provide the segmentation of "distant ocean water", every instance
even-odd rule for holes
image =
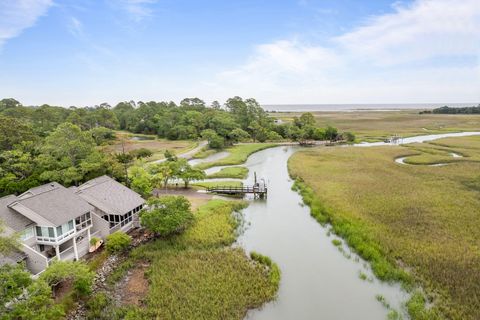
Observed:
[[[478,103],[420,103],[416,104],[277,104],[263,105],[263,108],[268,111],[276,111],[280,112],[297,111],[305,112],[310,111],[340,111],[344,112],[363,111],[390,111],[410,109],[432,109],[444,106],[446,105],[452,107],[464,107],[477,106]]]

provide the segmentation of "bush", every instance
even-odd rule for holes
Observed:
[[[354,142],[355,140],[355,135],[353,133],[349,132],[345,132],[344,134],[343,132],[343,136],[346,141],[347,139],[347,142]]]
[[[155,198],[149,201],[148,204],[152,209],[148,211],[143,211],[141,214],[141,225],[161,236],[168,236],[182,231],[193,222],[194,217],[190,208],[190,203],[184,196],[167,196],[160,198]]]
[[[224,139],[220,136],[216,135],[211,138],[209,142],[209,147],[213,149],[222,149],[224,146]]]
[[[224,142],[225,144],[224,138],[218,135],[214,130],[210,129],[205,129],[207,130],[203,130],[201,134],[202,138],[208,140],[208,144],[210,148],[215,149],[220,149],[224,147]]]
[[[120,307],[116,306],[112,298],[102,291],[101,293],[97,293],[91,296],[86,303],[86,307],[87,311],[86,315],[86,319],[105,320],[122,320],[145,319],[152,318],[147,315],[143,315],[141,310],[138,309],[138,307],[128,305]]]
[[[40,278],[53,287],[66,280],[73,280],[73,287],[77,296],[85,296],[91,293],[91,288],[94,278],[94,274],[85,263],[77,261],[55,261],[41,274]]]
[[[92,136],[92,137],[97,145],[102,145],[109,141],[111,141],[115,140],[115,133],[113,130],[103,127],[96,127],[98,128],[94,128],[89,131]]]
[[[228,136],[232,142],[236,143],[237,142],[246,141],[250,139],[250,137],[249,133],[240,128],[236,128],[229,133]]]
[[[125,233],[120,231],[117,231],[112,234],[108,235],[106,238],[106,250],[110,253],[112,254],[121,252],[125,250],[130,246],[132,239],[130,236]]]
[[[282,138],[282,136],[281,135],[274,131],[269,131],[267,134],[267,136],[268,140],[275,141],[281,140]]]
[[[134,150],[129,153],[133,154],[131,155],[138,159],[147,158],[153,155],[153,153],[150,149],[144,148],[139,148],[141,149]]]

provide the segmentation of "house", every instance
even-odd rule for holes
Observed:
[[[21,245],[21,251],[0,259],[0,264],[11,263],[25,261],[28,269],[35,274],[42,272],[53,259],[66,260],[77,260],[88,252],[90,240],[93,236],[104,238],[109,234],[118,230],[127,231],[138,223],[138,212],[142,209],[145,202],[138,194],[107,176],[103,176],[89,181],[79,187],[67,188],[55,182],[33,188],[18,196],[12,195],[0,198],[0,218],[4,223],[6,228],[5,233],[10,234],[16,233],[20,235]]]
[[[94,221],[98,228],[102,237],[119,230],[126,232],[133,227],[139,227],[139,222],[138,213],[141,211],[146,201],[137,193],[113,179],[107,176],[103,176],[91,180],[75,188],[75,193],[87,202],[94,207],[93,213]]]

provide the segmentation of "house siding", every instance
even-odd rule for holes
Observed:
[[[98,231],[101,238],[105,240],[105,239],[110,233],[109,223],[96,213],[92,212],[92,233],[96,233]],[[100,210],[95,210],[95,212],[100,212]]]
[[[48,261],[47,258],[40,253],[38,252],[26,245],[23,245],[22,251],[27,255],[26,264],[27,268],[34,274],[37,274],[41,272],[46,269],[48,265]]]

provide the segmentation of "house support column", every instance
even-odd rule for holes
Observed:
[[[74,252],[75,260],[78,260],[79,259],[78,254],[76,239],[76,237],[73,237],[73,244]]]
[[[56,247],[55,245],[56,256],[58,260],[61,260],[60,254],[60,250],[58,244]]]
[[[88,228],[87,231],[87,236],[88,244],[90,244],[91,236],[90,228]]]

